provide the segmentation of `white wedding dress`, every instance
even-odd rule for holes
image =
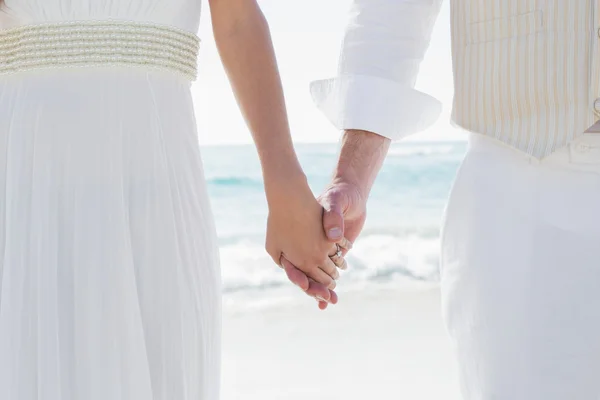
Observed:
[[[220,280],[215,232],[204,181],[190,91],[191,59],[170,62],[157,56],[193,42],[199,23],[201,0],[5,0],[0,9],[0,169],[0,400],[217,400],[219,388],[220,328]],[[74,59],[52,58],[52,54],[70,54]],[[29,27],[42,25],[47,29],[28,31]],[[99,58],[85,65],[91,54]],[[139,34],[154,29],[158,34]]]

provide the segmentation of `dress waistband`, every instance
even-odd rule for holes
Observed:
[[[174,72],[192,81],[197,78],[197,62],[200,40],[196,35],[173,27],[154,24],[123,21],[75,21],[34,25],[27,25],[0,31],[0,75],[49,68],[110,66],[130,66],[164,70]]]

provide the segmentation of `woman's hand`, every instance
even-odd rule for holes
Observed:
[[[264,181],[269,205],[269,214],[267,230],[266,249],[275,262],[282,266],[282,256],[313,280],[323,284],[330,289],[334,289],[336,285],[335,281],[339,276],[338,268],[329,256],[337,251],[336,245],[329,242],[324,233],[322,222],[323,209],[316,200],[307,184],[304,176],[294,179],[287,177],[283,177],[276,182]]]
[[[280,266],[282,254],[312,279],[335,288],[336,267],[327,256],[335,245],[328,242],[324,235],[321,222],[322,210],[309,189],[292,144],[282,87],[267,22],[255,0],[210,0],[212,23],[216,44],[243,116],[251,132],[259,154],[270,208],[268,227],[267,248],[276,263]]]

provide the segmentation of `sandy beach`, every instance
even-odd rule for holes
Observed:
[[[254,309],[245,309],[231,306],[225,298],[223,329],[223,400],[254,399],[268,400],[397,399],[426,400],[459,400],[456,369],[450,344],[441,321],[438,287],[430,285],[425,287],[371,289],[342,293],[340,304],[324,312],[318,311],[315,304],[300,293],[291,297],[289,301]]]

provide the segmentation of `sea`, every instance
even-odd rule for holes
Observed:
[[[466,143],[461,141],[445,142],[428,141],[393,144],[371,193],[368,205],[368,218],[364,229],[347,258],[350,268],[342,274],[337,287],[342,299],[345,290],[375,290],[383,286],[402,287],[436,285],[439,279],[439,232],[442,213],[458,167],[466,151]],[[205,146],[202,151],[206,177],[217,229],[220,251],[224,298],[228,303],[258,306],[293,299],[299,291],[289,284],[284,273],[271,260],[264,249],[267,211],[259,162],[253,145]],[[339,144],[297,144],[296,149],[315,196],[325,188],[329,180],[339,152]]]

